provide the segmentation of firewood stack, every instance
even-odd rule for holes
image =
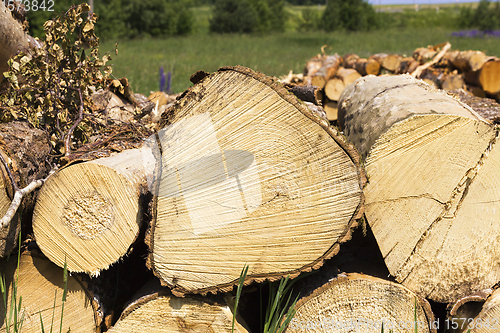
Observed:
[[[467,94],[483,98],[487,97],[500,101],[500,60],[481,51],[466,51],[450,50],[450,44],[446,44],[417,48],[411,57],[400,55],[382,53],[374,54],[367,58],[362,58],[355,54],[347,54],[342,58],[338,54],[327,55],[324,51],[307,62],[303,75],[297,76],[290,74],[281,80],[282,82],[317,86],[323,92],[321,100],[329,121],[337,121],[338,100],[345,87],[353,82],[359,77],[369,75],[385,75],[410,74],[437,88],[449,91],[463,90]]]
[[[94,93],[92,112],[114,132],[100,133],[78,148],[65,144],[66,153],[54,157],[49,135],[22,119],[1,124],[0,131],[0,211],[3,215],[21,187],[40,180],[42,188],[25,199],[17,215],[6,222],[0,235],[0,272],[9,296],[0,306],[0,318],[9,312],[21,295],[25,332],[39,332],[42,324],[60,320],[60,327],[73,332],[260,332],[258,301],[246,297],[269,281],[293,278],[295,293],[300,293],[296,316],[286,331],[402,331],[437,332],[438,328],[467,329],[494,331],[498,326],[500,266],[500,193],[498,129],[479,112],[436,88],[460,89],[499,98],[498,60],[478,51],[449,51],[450,44],[418,49],[411,58],[381,53],[364,59],[354,55],[319,55],[308,62],[304,76],[287,76],[285,88],[273,78],[244,67],[224,67],[212,74],[199,71],[191,77],[193,86],[175,99],[160,92],[147,98],[133,94],[126,79],[110,80],[106,90]],[[240,307],[235,307],[235,286],[245,285]],[[448,306],[447,316],[435,317],[432,306]],[[4,316],[0,329],[11,330],[13,322]],[[18,239],[23,240],[19,256],[14,255]],[[245,280],[239,276],[245,265],[248,270]],[[335,128],[326,118],[338,120]],[[416,78],[425,78],[432,86]]]

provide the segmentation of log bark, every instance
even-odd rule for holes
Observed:
[[[50,170],[50,166],[47,159],[51,150],[48,135],[43,131],[34,128],[26,122],[18,121],[12,121],[12,122],[0,124],[0,153],[4,159],[8,163],[9,169],[17,186],[23,188],[33,181],[47,177]],[[7,227],[0,229],[0,257],[5,257],[17,247],[18,238],[21,227],[21,214],[16,214]],[[0,217],[6,213],[13,198],[14,194],[14,190],[4,165],[0,164],[0,168],[2,175],[0,178]],[[34,201],[34,193],[23,198],[22,205],[20,210],[24,212],[25,216],[29,216],[33,209]],[[25,219],[28,224],[30,219]]]
[[[350,54],[346,54],[343,58],[343,64],[345,68],[354,68],[354,67],[356,63],[360,58],[357,54],[352,54],[352,53]]]
[[[496,124],[500,123],[500,104],[493,99],[486,98],[482,97],[472,96],[463,90],[456,90],[450,92],[457,98],[464,103],[468,105],[475,111],[484,118],[491,122]]]
[[[0,5],[0,44],[3,46],[0,50],[0,75],[4,72],[10,70],[7,62],[11,56],[15,55],[19,51],[27,51],[29,48],[29,41],[28,36],[19,22],[15,20],[10,10],[5,7],[5,3],[1,0]],[[1,82],[3,79],[3,74],[0,78]]]
[[[93,275],[98,275],[100,271],[107,268],[125,255],[136,238],[142,223],[142,207],[144,196],[152,186],[152,177],[156,161],[150,144],[145,143],[142,148],[127,150],[109,157],[71,165],[59,171],[50,177],[39,192],[33,216],[33,230],[36,240],[42,252],[53,262],[62,268],[66,260],[69,272],[83,272]]]
[[[304,331],[325,332],[372,332],[391,331],[398,332],[402,331],[414,333],[416,324],[418,332],[437,332],[429,327],[429,323],[434,322],[434,316],[427,301],[417,296],[413,292],[399,284],[362,274],[351,273],[347,274],[343,273],[331,281],[316,290],[311,294],[299,300],[296,306],[297,311],[286,332]]]
[[[225,67],[192,87],[164,116],[159,128],[162,157],[161,181],[155,203],[155,219],[147,238],[151,253],[147,263],[164,284],[172,288],[174,295],[227,291],[235,284],[245,263],[250,266],[245,285],[255,280],[275,280],[288,275],[295,277],[301,272],[320,267],[324,259],[336,254],[340,244],[350,237],[350,228],[355,225],[362,207],[362,194],[359,186],[364,181],[357,165],[358,157],[327,122],[312,113],[292,95],[270,78],[242,67]]]
[[[53,319],[54,331],[59,329],[61,318],[61,308],[64,289],[63,270],[58,267],[42,256],[35,254],[25,253],[20,256],[19,269],[17,271],[17,256],[11,256],[9,260],[3,259],[0,263],[1,276],[5,276],[8,290],[7,297],[8,302],[7,309],[11,309],[11,300],[13,281],[16,281],[18,299],[22,295],[21,311],[20,315],[24,312],[24,320],[22,324],[22,332],[31,332],[36,333],[41,332],[41,318],[46,332],[50,331],[51,324]],[[99,305],[78,278],[73,276],[68,276],[66,301],[64,306],[62,331],[66,333],[69,329],[73,332],[98,332],[97,328],[100,324],[102,318],[98,314]],[[1,329],[6,331],[5,310],[4,303],[0,301],[0,315]]]
[[[500,242],[499,207],[500,188],[497,166],[500,160],[500,152],[496,144],[498,133],[489,123],[464,104],[407,76],[392,77],[364,77],[346,89],[339,102],[339,117],[343,122],[344,132],[348,139],[355,144],[364,161],[367,174],[370,180],[364,190],[366,198],[366,218],[373,231],[390,272],[397,280],[421,296],[440,302],[448,302],[454,299],[492,286],[500,280]]]
[[[167,333],[174,332],[182,333],[187,332],[231,332],[233,313],[223,300],[216,303],[211,302],[199,297],[185,297],[181,298],[173,296],[171,292],[165,288],[161,288],[156,281],[147,285],[135,296],[133,301],[128,304],[117,322],[108,332],[112,333],[149,332]],[[237,316],[234,332],[247,333],[246,324]]]
[[[432,59],[438,52],[435,47],[422,47],[414,50],[412,57],[421,64],[423,64],[428,61]]]
[[[324,57],[320,55],[319,55],[308,61],[304,69],[304,76],[308,76],[310,77],[314,76],[317,71],[322,67],[323,63],[323,59]]]

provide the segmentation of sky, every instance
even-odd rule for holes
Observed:
[[[369,3],[376,5],[400,4],[414,4],[427,5],[432,4],[430,5],[445,3],[464,3],[477,2],[480,0],[369,0]]]

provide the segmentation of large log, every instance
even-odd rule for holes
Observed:
[[[176,332],[180,333],[189,332],[224,332],[231,333],[233,313],[224,301],[213,302],[197,297],[185,297],[181,298],[173,296],[168,289],[159,287],[156,281],[146,285],[134,296],[134,300],[127,305],[118,321],[108,332],[113,333],[153,332],[164,333]],[[247,333],[246,324],[236,317],[234,332]]]
[[[324,259],[338,253],[340,243],[348,239],[362,208],[362,193],[360,187],[363,178],[358,167],[358,157],[334,128],[330,128],[327,121],[313,114],[291,94],[270,78],[242,67],[228,67],[206,77],[186,92],[164,116],[159,128],[162,156],[161,180],[155,203],[156,211],[155,218],[147,239],[151,252],[147,263],[164,284],[172,288],[175,295],[190,293],[203,293],[230,290],[237,281],[244,264],[250,265],[246,285],[254,280],[275,280],[287,275],[296,276],[301,272],[321,267]]]
[[[36,240],[42,251],[51,261],[62,267],[66,261],[69,272],[84,272],[95,276],[125,255],[136,238],[143,221],[142,216],[142,200],[148,189],[148,176],[151,179],[155,165],[155,158],[149,144],[145,143],[142,148],[126,150],[112,156],[69,166],[59,171],[50,177],[39,192],[33,216],[33,230]]]
[[[497,166],[500,161],[500,152],[496,144],[498,133],[490,124],[471,109],[460,102],[409,76],[391,77],[364,77],[345,89],[339,104],[339,120],[348,139],[355,144],[363,159],[369,181],[364,190],[366,198],[366,217],[376,238],[390,273],[400,282],[423,297],[443,303],[492,286],[500,280],[500,226],[497,222],[500,214],[500,186]]]
[[[62,302],[65,285],[63,278],[64,271],[42,256],[35,254],[25,253],[20,256],[19,269],[17,269],[17,256],[11,256],[9,260],[3,259],[0,263],[1,274],[5,277],[8,290],[6,294],[7,302],[7,308],[10,312],[12,305],[13,286],[15,282],[17,289],[17,300],[19,306],[19,300],[21,296],[21,309],[19,316],[23,315],[22,332],[30,332],[37,333],[42,331],[42,321],[45,332],[52,331],[51,326],[58,331],[62,315],[62,332],[96,332],[102,318],[98,314],[99,306],[93,296],[76,277],[68,276],[66,300],[62,311]],[[3,301],[0,304],[0,314],[1,330],[6,331],[5,307]],[[9,331],[13,330],[12,324]]]
[[[349,273],[351,274],[341,274],[309,295],[299,300],[296,306],[296,314],[285,332],[305,331],[312,332],[432,332],[437,332],[431,327],[436,325],[429,303],[416,295],[408,289],[399,284],[362,274]]]
[[[48,135],[42,130],[33,128],[29,123],[21,121],[14,121],[0,124],[0,153],[8,165],[14,181],[19,188],[24,188],[33,181],[41,179],[47,176],[51,167],[47,161],[51,148]],[[21,214],[17,213],[6,227],[0,229],[0,257],[6,257],[17,245],[18,238],[21,228]],[[1,176],[0,177],[0,217],[4,216],[8,209],[14,196],[14,189],[7,171],[2,163],[0,163]],[[22,205],[18,211],[24,211],[25,220],[29,223],[30,219],[25,217],[30,214],[33,209],[34,201],[34,194],[29,194],[23,198]]]

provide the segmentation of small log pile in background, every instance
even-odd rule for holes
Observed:
[[[432,46],[417,48],[410,57],[400,55],[381,53],[372,55],[367,58],[362,58],[355,54],[347,54],[342,57],[337,54],[327,56],[323,47],[322,52],[308,61],[303,74],[295,75],[291,73],[280,81],[286,84],[299,84],[316,86],[321,90],[320,99],[330,122],[337,119],[338,102],[340,95],[346,86],[350,84],[360,77],[368,75],[386,75],[409,74],[424,81],[437,88],[449,91],[461,90],[467,95],[482,98],[488,97],[500,101],[500,59],[493,56],[487,56],[483,51],[464,51],[452,50],[449,43]]]

